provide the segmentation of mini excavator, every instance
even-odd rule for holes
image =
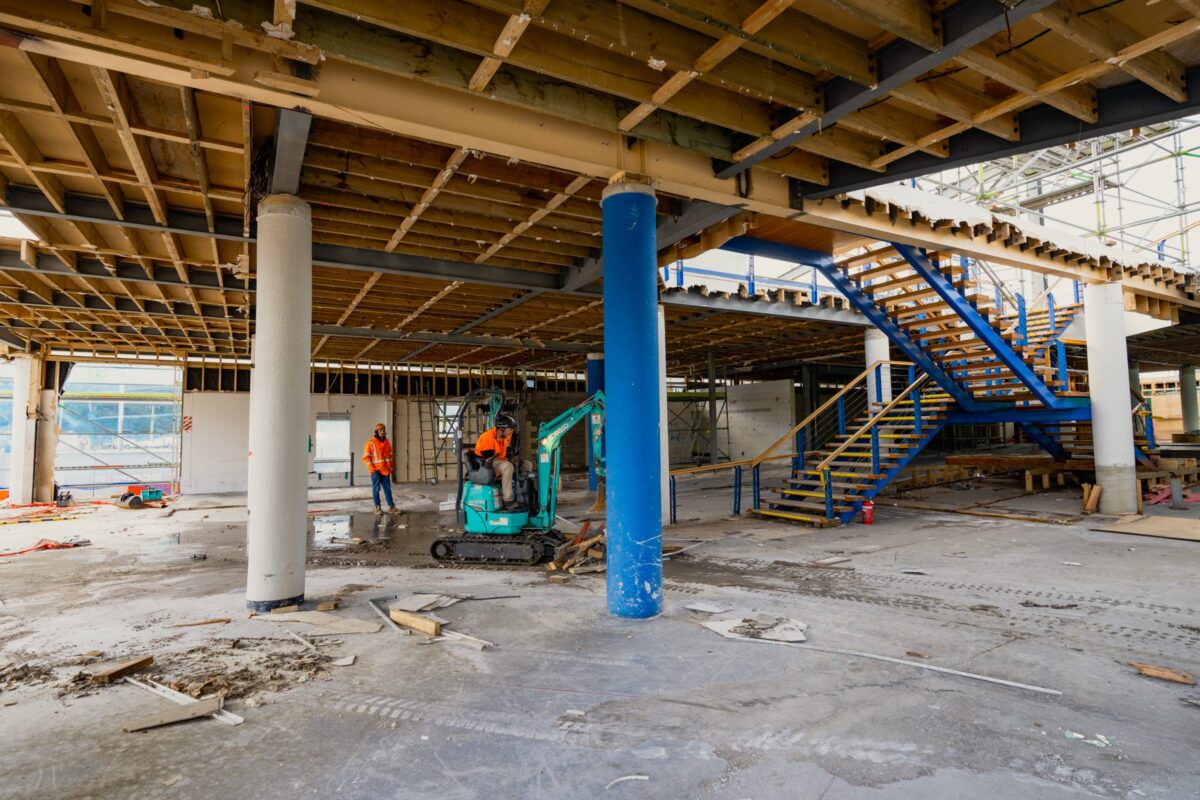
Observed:
[[[539,564],[566,540],[555,528],[560,472],[560,448],[564,436],[579,422],[590,419],[592,424],[589,444],[598,473],[604,475],[602,439],[604,415],[604,397],[601,391],[539,426],[533,470],[523,469],[523,459],[510,448],[509,459],[517,469],[513,481],[514,507],[504,511],[498,478],[491,466],[474,453],[475,442],[462,442],[464,416],[474,409],[483,409],[490,428],[503,406],[503,393],[498,389],[475,389],[464,401],[455,420],[455,445],[460,455],[457,507],[458,521],[463,527],[462,535],[439,537],[431,544],[431,555],[441,562]]]

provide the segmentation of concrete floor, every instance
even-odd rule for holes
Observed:
[[[9,798],[684,798],[1192,798],[1200,796],[1200,706],[1200,690],[1137,675],[1130,660],[1200,672],[1200,543],[1092,532],[1089,524],[1044,525],[879,507],[876,525],[817,531],[721,515],[727,492],[683,486],[679,524],[668,536],[703,543],[666,563],[666,614],[648,622],[619,621],[605,614],[603,576],[575,576],[566,586],[547,583],[544,569],[449,569],[434,567],[422,551],[434,529],[453,517],[435,512],[446,488],[406,487],[399,502],[408,512],[388,529],[376,528],[365,499],[329,489],[317,494],[308,597],[344,596],[339,615],[373,621],[365,598],[424,590],[519,598],[459,603],[438,612],[460,630],[497,643],[488,651],[381,630],[320,642],[322,652],[357,655],[354,666],[333,667],[286,635],[287,626],[243,612],[242,498],[185,498],[172,511],[97,509],[76,520],[0,527],[0,550],[48,537],[88,536],[92,547],[0,559],[0,661],[49,669],[0,693],[0,797]],[[168,705],[130,684],[89,690],[72,680],[89,650],[107,658],[152,652],[163,680],[228,688],[230,709],[247,718],[238,728],[202,720],[135,734],[120,732],[125,721]],[[684,608],[696,600],[723,604],[736,616],[792,617],[808,623],[810,644],[897,657],[1059,690],[1057,697],[864,658],[722,639],[699,624],[708,617]],[[1014,493],[1012,484],[924,490],[908,498],[953,505]],[[1076,489],[997,504],[1077,509]],[[835,554],[850,555],[850,569],[819,569],[804,563]],[[331,538],[346,535],[386,538],[379,544],[339,546]],[[233,617],[228,625],[165,627],[220,616]]]

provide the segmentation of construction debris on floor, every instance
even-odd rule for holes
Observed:
[[[89,765],[151,797],[165,790],[182,800],[236,792],[253,780],[291,788],[299,780],[326,796],[377,797],[402,759],[419,783],[413,797],[435,797],[447,776],[435,759],[469,749],[488,777],[457,776],[475,794],[491,781],[496,797],[539,797],[556,790],[508,770],[496,749],[519,750],[580,782],[584,796],[646,792],[665,797],[783,798],[833,781],[841,797],[969,796],[974,787],[1018,785],[1030,796],[1185,797],[1195,777],[1185,755],[1196,716],[1197,591],[1187,580],[1196,543],[1093,532],[1099,518],[1067,526],[879,509],[874,527],[852,526],[804,535],[741,517],[672,530],[687,552],[665,562],[666,612],[652,621],[615,621],[605,613],[603,577],[526,567],[429,569],[428,540],[436,534],[437,517],[412,518],[390,547],[310,568],[300,610],[246,616],[241,508],[206,518],[98,509],[121,523],[64,530],[92,537],[92,548],[0,560],[5,602],[0,614],[0,724],[10,737],[0,762],[15,798],[97,796]],[[1027,515],[1080,509],[1080,489],[1023,495],[1019,477],[996,476],[912,490],[933,505],[993,503],[980,509]],[[599,555],[595,529],[571,535],[565,558]],[[110,684],[95,683],[92,675],[150,656],[154,662]],[[285,741],[287,754],[263,759],[260,743]],[[60,765],[53,784],[29,759]],[[1154,519],[1195,519],[1153,505]],[[730,638],[715,635],[705,622],[722,622]],[[568,587],[546,585],[548,576],[570,580]]]
[[[587,523],[572,540],[556,548],[552,560],[545,565],[548,571],[564,571],[573,575],[604,572],[606,568],[606,535],[604,531],[590,536]]]
[[[427,635],[429,641],[448,639],[471,645],[479,649],[487,649],[495,646],[492,642],[446,627],[451,621],[431,613],[434,609],[442,609],[463,601],[473,600],[505,599],[516,596],[509,595],[493,597],[473,597],[469,595],[445,595],[433,593],[423,593],[412,595],[392,602],[388,610],[388,619],[396,626]],[[392,598],[375,598],[373,604],[387,600]]]
[[[48,539],[40,539],[31,546],[14,551],[0,552],[0,557],[13,556],[39,551],[54,550],[71,549],[90,545],[90,541],[82,538],[76,537],[60,541]]]

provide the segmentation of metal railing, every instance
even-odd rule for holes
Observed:
[[[857,442],[865,435],[870,437],[871,475],[881,474],[881,459],[878,423],[911,395],[913,399],[913,415],[914,433],[920,435],[923,429],[920,388],[929,381],[929,375],[923,373],[910,382],[906,388],[861,426],[812,470],[808,471],[819,476],[824,496],[826,517],[831,520],[834,516],[834,511],[832,477],[863,477],[859,474],[850,472],[835,472],[831,467],[832,463],[852,445]]]
[[[754,507],[759,507],[761,499],[761,466],[766,463],[790,459],[793,472],[803,470],[807,453],[819,450],[839,435],[845,435],[854,421],[874,407],[890,399],[894,391],[893,382],[900,375],[908,376],[907,384],[912,382],[914,364],[904,361],[881,360],[871,365],[757,456],[753,458],[670,471],[670,521],[675,524],[677,517],[677,478],[729,470],[731,474],[731,508],[733,515],[740,515],[744,474],[748,467],[751,473],[751,488]],[[776,452],[789,443],[793,445],[785,452]]]

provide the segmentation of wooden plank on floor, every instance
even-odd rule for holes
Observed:
[[[1090,530],[1193,541],[1200,541],[1200,528],[1195,519],[1178,517],[1156,516],[1124,517],[1113,523],[1093,528]]]
[[[136,671],[152,665],[154,661],[153,656],[143,656],[110,665],[97,671],[88,670],[92,672],[92,679],[94,683],[107,684],[117,681]]]
[[[134,732],[213,715],[221,710],[223,697],[214,697],[185,705],[174,705],[151,714],[131,721],[122,728],[126,732]]]

